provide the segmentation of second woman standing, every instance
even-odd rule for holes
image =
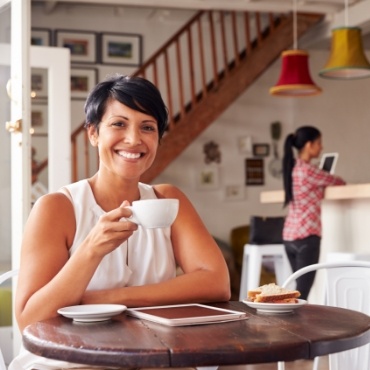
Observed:
[[[283,176],[285,196],[284,206],[288,206],[288,212],[283,231],[283,238],[285,247],[293,272],[301,268],[319,261],[321,237],[321,202],[324,196],[324,191],[327,186],[346,184],[340,177],[334,176],[312,164],[312,159],[318,158],[323,148],[321,131],[312,126],[302,126],[294,133],[288,135],[285,142],[283,164]],[[313,272],[304,275],[297,279],[297,285],[296,289],[300,291],[302,300],[307,298],[314,281],[315,273]],[[297,158],[295,158],[293,148],[297,149]]]

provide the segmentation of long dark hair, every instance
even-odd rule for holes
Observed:
[[[307,142],[313,142],[321,136],[321,132],[316,128],[312,126],[302,126],[296,130],[294,134],[289,134],[286,138],[284,146],[283,169],[283,181],[285,194],[284,207],[288,205],[293,199],[293,193],[292,174],[293,168],[295,164],[295,160],[293,151],[293,147],[299,151],[305,146]]]
[[[140,77],[134,77],[117,74],[109,77],[95,86],[89,94],[85,104],[85,111],[86,117],[85,126],[94,125],[98,131],[102,117],[105,112],[106,106],[109,99],[114,99],[127,106],[132,109],[136,110],[154,117],[157,121],[159,134],[159,138],[162,137],[167,127],[168,119],[168,111],[157,87],[149,81]]]

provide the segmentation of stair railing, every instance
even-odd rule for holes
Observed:
[[[169,124],[167,133],[174,129],[177,123],[185,119],[187,114],[205,99],[210,91],[217,90],[222,80],[244,59],[251,53],[253,49],[261,46],[266,36],[276,31],[285,16],[270,13],[223,11],[209,11],[199,11],[169,40],[140,67],[133,75],[141,76],[150,80],[158,87],[168,108],[169,114]],[[96,149],[89,145],[86,131],[82,124],[72,135],[72,177],[73,181],[90,176],[96,171],[98,162]],[[82,161],[78,161],[83,156]]]

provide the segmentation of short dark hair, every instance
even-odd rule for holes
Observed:
[[[86,114],[85,126],[94,125],[97,130],[104,114],[106,109],[107,103],[110,99],[116,100],[132,109],[136,110],[149,115],[156,119],[158,125],[159,139],[163,136],[168,124],[168,111],[159,91],[155,85],[149,81],[143,78],[116,74],[109,77],[105,80],[97,84],[88,95],[85,105],[85,116]]]

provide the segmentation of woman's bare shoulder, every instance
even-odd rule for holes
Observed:
[[[153,186],[154,190],[156,194],[159,198],[176,198],[183,197],[184,195],[182,191],[178,188],[175,186],[171,184],[158,184]]]
[[[70,199],[69,199],[68,195],[61,192],[55,192],[53,193],[49,193],[44,195],[39,198],[38,198],[33,207],[34,208],[49,208],[60,207],[73,208],[73,206]]]
[[[46,221],[54,220],[56,219],[63,221],[70,219],[74,220],[74,210],[73,205],[67,195],[62,193],[56,192],[44,195],[37,200],[33,206],[30,214],[30,218],[38,218],[42,217]]]

